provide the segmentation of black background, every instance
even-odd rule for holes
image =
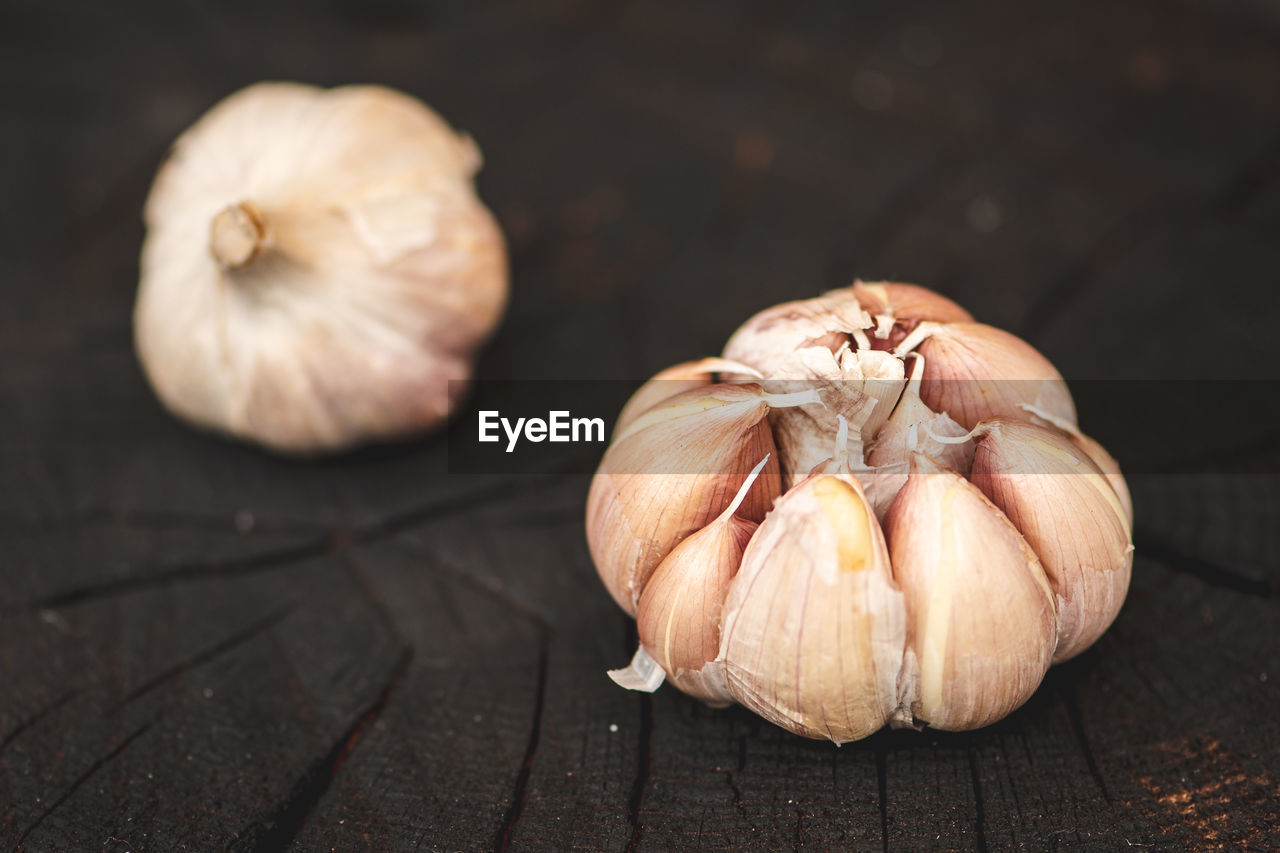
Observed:
[[[129,324],[146,188],[171,139],[219,98],[256,79],[386,83],[423,98],[479,141],[488,161],[478,182],[510,238],[514,300],[478,371],[488,379],[639,379],[675,361],[716,353],[737,324],[764,306],[868,277],[912,280],[946,291],[983,320],[1027,336],[1072,379],[1276,379],[1280,252],[1280,13],[1271,3],[1148,0],[1060,3],[694,4],[673,2],[409,3],[7,2],[0,16],[0,714],[0,845],[34,851],[591,849],[1264,848],[1280,846],[1280,667],[1276,474],[1213,474],[1191,453],[1182,473],[1133,477],[1139,545],[1129,602],[1111,631],[1079,660],[1054,670],[1027,706],[993,728],[966,735],[884,733],[841,749],[792,737],[740,710],[711,711],[667,688],[649,698],[618,690],[602,673],[628,660],[635,633],[597,581],[582,539],[583,475],[449,476],[442,436],[314,463],[288,462],[187,429],[160,411],[133,360]],[[1217,433],[1205,436],[1205,459],[1233,451],[1234,470],[1276,471],[1274,441],[1237,448]],[[1175,397],[1133,427],[1154,433],[1189,414]]]

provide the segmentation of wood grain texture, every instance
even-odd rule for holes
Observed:
[[[637,697],[604,678],[634,650],[635,632],[596,579],[582,536],[584,476],[450,476],[444,435],[310,464],[283,460],[186,429],[159,409],[134,362],[129,327],[146,188],[170,141],[217,98],[258,79],[386,83],[422,97],[479,140],[487,158],[479,186],[508,234],[514,272],[512,309],[478,367],[485,378],[640,379],[671,363],[716,352],[737,324],[759,308],[865,277],[911,279],[944,290],[984,320],[1026,335],[1072,378],[1276,379],[1280,216],[1280,20],[1265,2],[1096,1],[1067,12],[1011,0],[876,5],[553,0],[535,3],[89,3],[12,0],[0,14],[0,525],[0,848],[39,851],[301,850],[1266,849],[1280,848],[1280,469],[1275,442],[1237,446],[1227,428],[1204,437],[1204,457],[1133,477],[1138,549],[1131,594],[1116,624],[1091,651],[1052,672],[1028,704],[996,727],[965,735],[889,731],[843,748],[794,738],[740,709],[710,710],[669,689]],[[1133,428],[1159,430],[1161,418],[1194,417],[1175,401]]]

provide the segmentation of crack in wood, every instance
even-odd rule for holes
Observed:
[[[442,570],[447,577],[462,583],[470,589],[479,592],[519,616],[527,620],[540,630],[548,634],[554,633],[551,615],[517,596],[498,578],[491,576],[478,576],[439,556],[425,549],[409,548],[409,552],[420,554],[430,559],[433,566]]]
[[[187,512],[144,509],[119,509],[101,506],[80,507],[64,513],[44,516],[0,516],[0,530],[54,529],[87,525],[116,525],[165,532],[180,530],[192,530],[218,533],[245,534],[238,526],[237,513],[200,514]],[[323,525],[296,520],[260,518],[255,515],[251,527],[252,533],[293,534],[314,534],[328,530]]]
[[[641,708],[641,728],[638,746],[637,770],[629,800],[628,817],[633,829],[626,849],[627,853],[633,853],[639,845],[643,832],[643,825],[640,818],[640,813],[644,795],[648,782],[651,765],[651,747],[653,727],[652,695],[645,694],[639,697]]]
[[[877,777],[878,805],[882,835],[882,849],[884,853],[888,853],[889,845],[887,794],[887,751],[882,741],[875,746],[875,761]]]
[[[1103,776],[1093,754],[1091,745],[1084,728],[1082,717],[1074,697],[1074,691],[1069,682],[1064,679],[1055,684],[1058,695],[1062,699],[1071,729],[1084,758],[1090,774],[1094,780],[1107,803],[1111,804],[1112,800]]]
[[[116,713],[123,707],[171,680],[178,678],[191,669],[209,662],[231,651],[262,633],[274,627],[296,609],[292,604],[278,609],[213,645],[196,653],[138,686],[105,712],[107,716]]]
[[[75,587],[29,602],[16,609],[30,611],[54,610],[87,602],[156,588],[183,581],[238,576],[287,567],[306,560],[338,551],[350,543],[334,541],[335,537],[327,537],[310,542],[267,550],[238,558],[213,562],[192,561],[180,563],[148,574]]]
[[[543,633],[539,650],[537,684],[530,733],[520,769],[517,775],[511,803],[497,834],[494,849],[498,853],[508,850],[516,827],[523,810],[527,794],[527,788],[540,737],[548,676],[549,642],[547,636]]]
[[[489,505],[491,499],[501,496],[511,496],[568,476],[562,472],[540,478],[520,477],[515,485],[508,479],[485,489],[479,489],[460,498],[434,501],[419,507],[407,509],[358,526],[328,530],[324,535],[306,542],[271,549],[233,559],[210,562],[194,561],[181,562],[147,574],[77,587],[55,593],[2,612],[36,611],[61,608],[80,603],[144,590],[195,579],[234,576],[280,569],[311,559],[341,552],[352,546],[370,544],[389,538],[421,524]]]
[[[386,600],[370,577],[358,554],[346,554],[345,562],[349,575],[378,615],[396,647],[402,649],[409,648],[411,644],[395,618]]]
[[[976,849],[982,853],[986,853],[988,847],[985,832],[985,807],[981,779],[977,763],[976,750],[972,745],[967,748],[968,762],[975,801],[975,821],[974,826],[976,838]]]
[[[79,689],[71,689],[64,693],[48,705],[40,709],[18,722],[15,728],[2,738],[0,738],[0,753],[4,750],[26,731],[65,704],[78,693]]]
[[[105,755],[91,764],[89,768],[76,778],[63,794],[58,797],[20,834],[15,845],[15,851],[21,853],[26,841],[37,828],[57,809],[65,802],[97,772],[114,760],[158,721],[158,716],[139,727]]]
[[[731,790],[733,797],[732,802],[741,816],[746,817],[746,811],[742,804],[742,792],[734,777],[734,771],[730,770],[725,770],[725,776],[726,782]]]
[[[329,750],[297,779],[290,792],[272,812],[254,824],[238,832],[230,850],[251,853],[286,850],[300,833],[316,807],[328,791],[342,766],[368,729],[385,711],[409,667],[414,651],[413,647],[405,647],[384,686],[371,704],[362,711],[331,746]]]

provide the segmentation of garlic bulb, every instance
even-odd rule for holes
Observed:
[[[507,272],[504,242],[495,220],[476,196],[471,179],[481,163],[478,149],[420,101],[373,85],[326,90],[291,83],[263,83],[228,96],[181,136],[155,181],[145,207],[147,231],[134,316],[136,349],[150,382],[167,409],[190,422],[286,452],[309,453],[342,449],[362,442],[412,434],[443,421],[468,378],[473,352],[494,328],[506,302]]]
[[[630,667],[610,673],[622,686],[653,690],[664,680],[714,706],[736,701],[790,731],[839,743],[867,736],[885,725],[964,730],[988,725],[1017,709],[1034,693],[1049,667],[1090,647],[1114,620],[1127,592],[1132,562],[1130,497],[1116,461],[1077,427],[1075,405],[1057,369],[1025,341],[976,321],[952,301],[914,285],[860,282],[814,299],[776,306],[749,320],[729,341],[723,358],[691,362],[660,373],[633,396],[592,485],[587,514],[588,543],[600,575],[623,608],[638,616],[640,647]]]

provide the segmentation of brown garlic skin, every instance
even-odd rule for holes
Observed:
[[[751,394],[783,394],[788,403],[750,412],[750,448],[758,454],[772,437],[780,484],[757,490],[768,515],[728,508],[727,491],[749,460],[740,426],[712,439],[713,425],[699,442],[728,455],[720,481],[703,475],[707,490],[688,505],[667,486],[649,485],[642,499],[613,492],[608,500],[638,508],[631,526],[615,526],[593,502],[588,511],[588,534],[601,578],[630,613],[638,600],[641,646],[629,669],[610,673],[624,687],[653,690],[665,675],[677,688],[717,706],[732,699],[791,732],[841,743],[867,736],[884,725],[966,730],[992,724],[1028,701],[1050,665],[1081,653],[1109,627],[1124,601],[1132,564],[1132,507],[1118,464],[1077,426],[1074,403],[1055,367],[1025,341],[975,321],[954,302],[910,284],[860,283],[816,298],[776,306],[752,317],[728,342],[724,357],[752,372]],[[663,401],[653,382],[638,392],[592,487],[606,496],[616,448],[671,419],[663,412],[712,389],[708,362],[677,366],[672,373],[697,389]],[[652,563],[641,553],[675,516],[687,525],[662,545]],[[645,449],[664,457],[681,444],[652,432]]]
[[[406,95],[376,86],[350,86],[328,90],[292,83],[262,83],[228,96],[179,137],[155,180],[144,208],[147,228],[134,319],[135,347],[149,382],[166,409],[193,424],[291,454],[317,454],[419,433],[443,422],[469,379],[473,354],[492,332],[506,304],[508,277],[505,244],[496,221],[476,196],[472,179],[481,164],[478,148],[422,103]]]

